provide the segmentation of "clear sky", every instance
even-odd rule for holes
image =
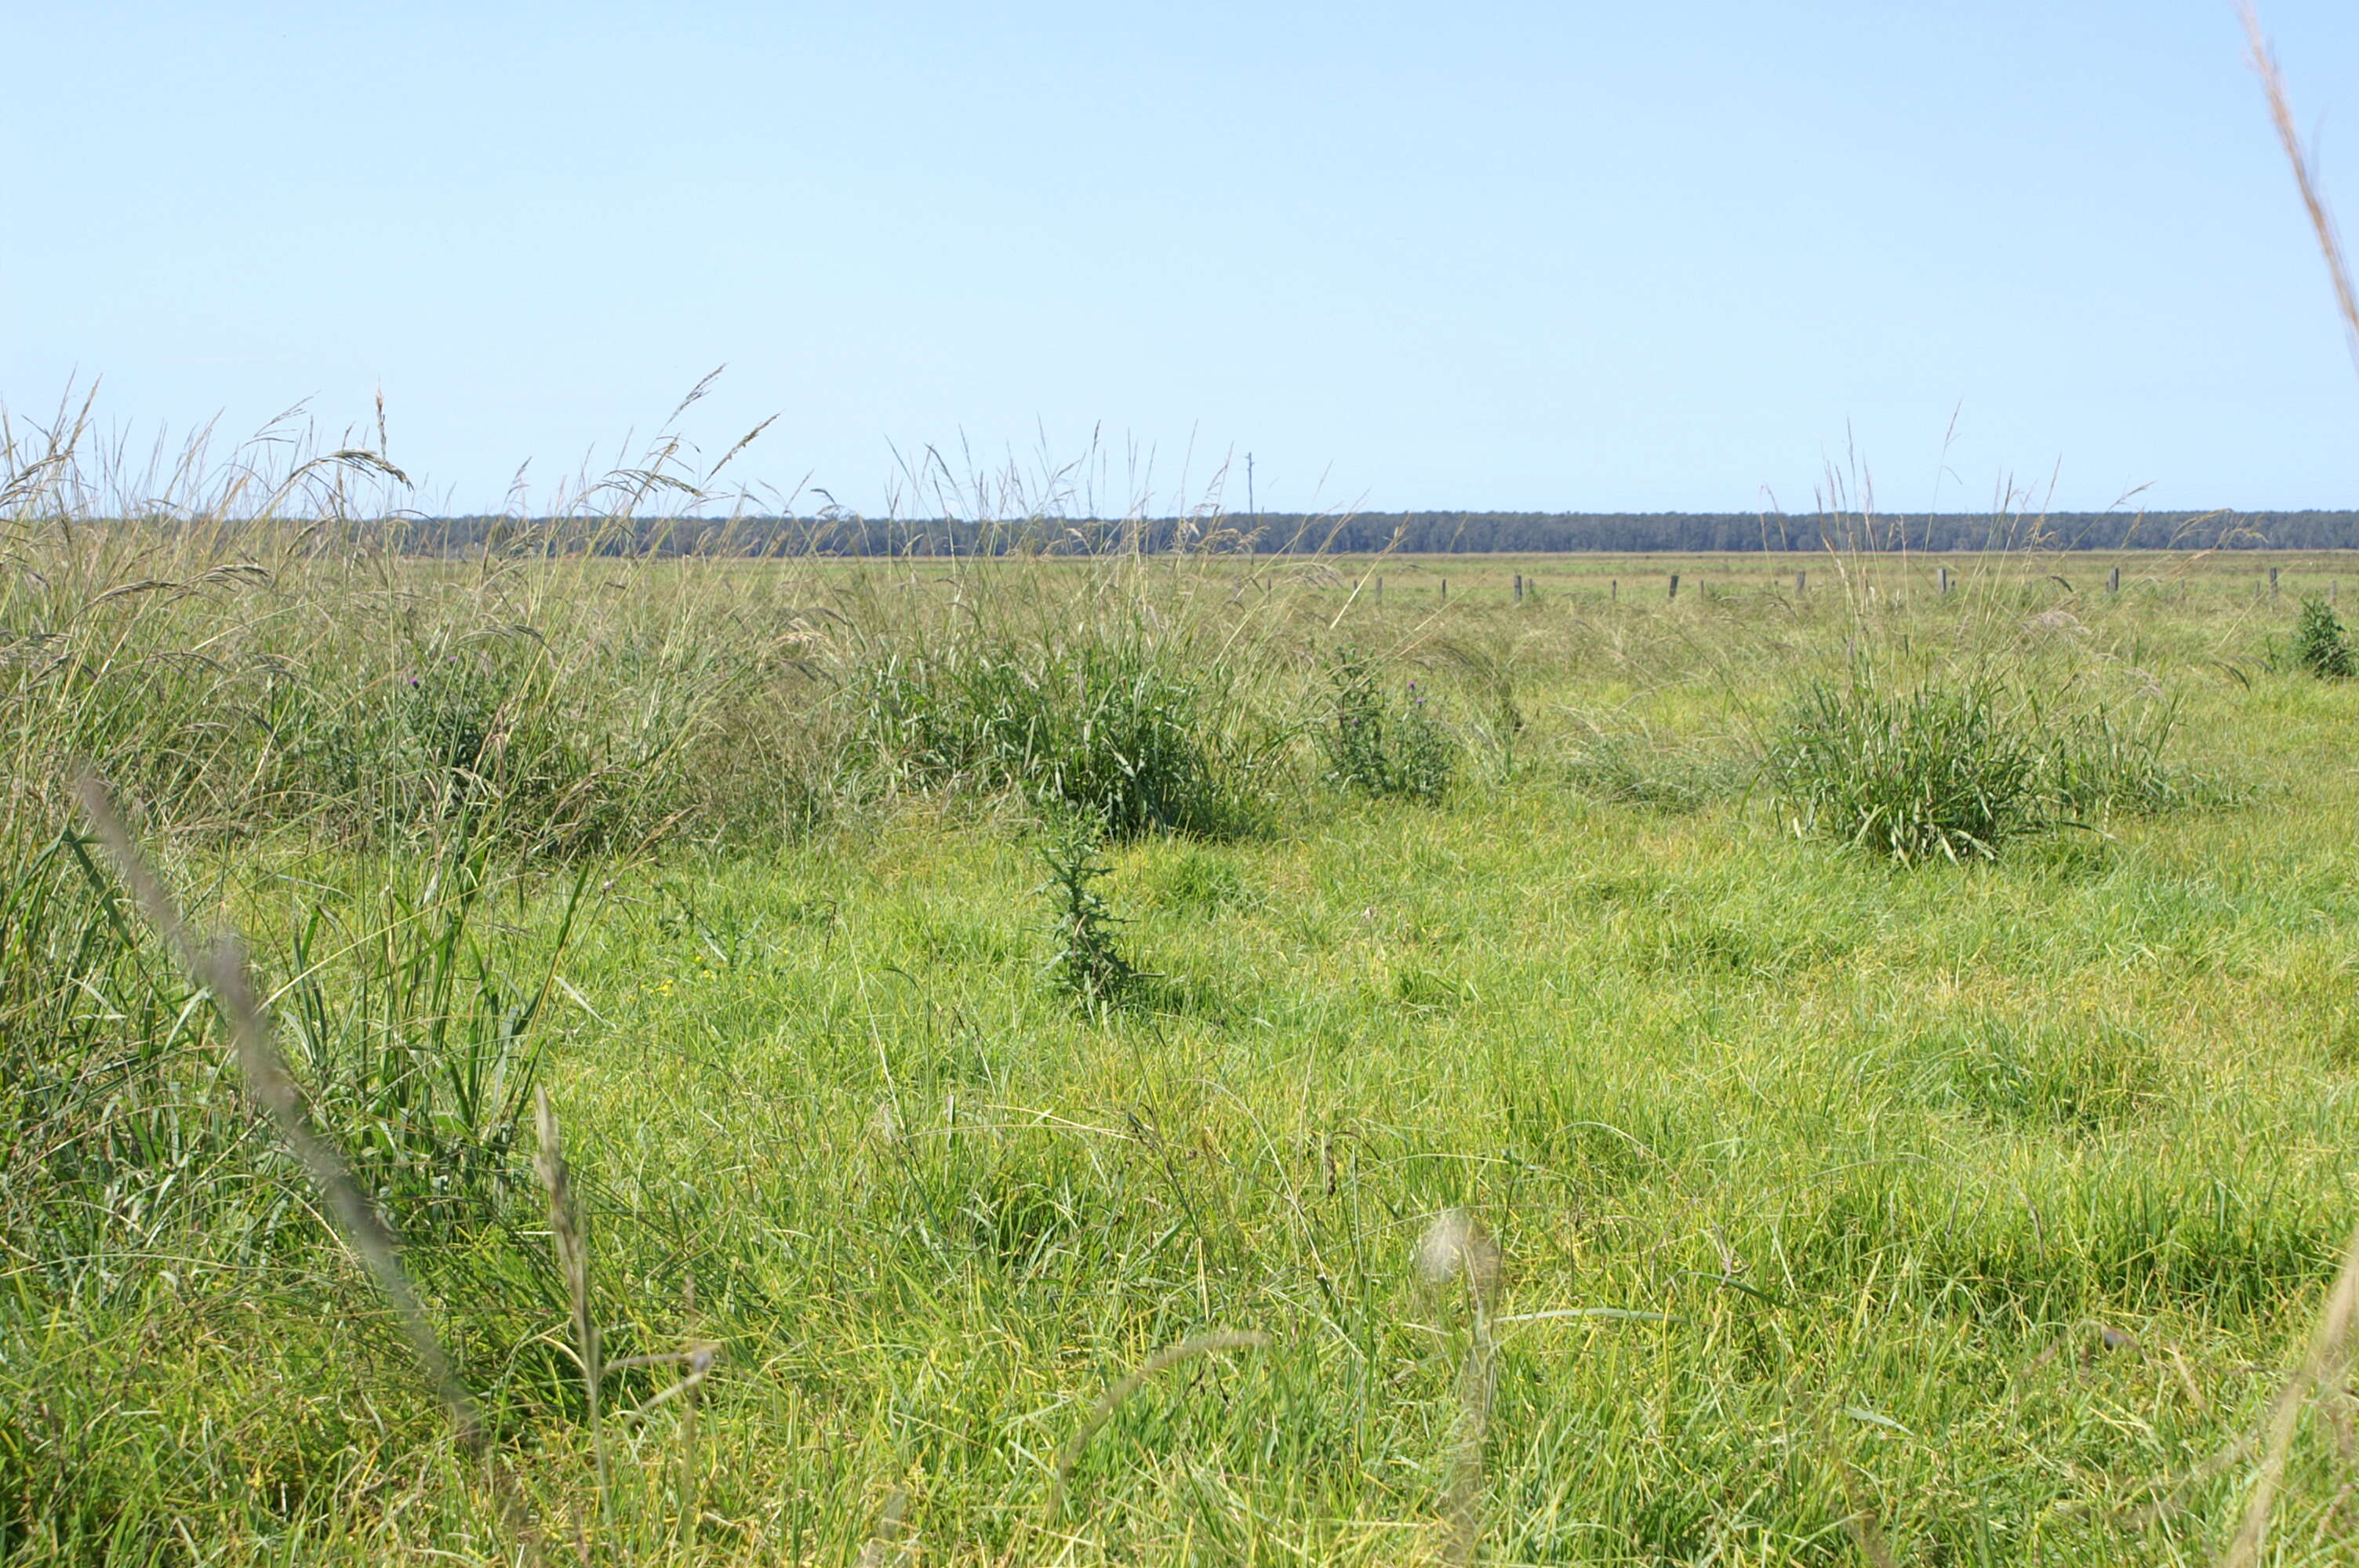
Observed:
[[[2139,486],[2156,507],[2359,507],[2359,383],[2226,0],[1698,0],[1691,4],[4,4],[7,217],[0,247],[0,402],[44,414],[71,380],[103,376],[106,416],[139,432],[213,416],[245,430],[301,398],[329,427],[363,420],[382,387],[392,447],[435,511],[497,507],[519,462],[542,481],[604,461],[716,363],[730,368],[688,422],[710,459],[766,415],[781,416],[731,471],[880,510],[899,448],[1063,461],[1104,431],[1107,508],[1149,488],[1158,511],[1250,449],[1263,509],[1804,510],[1828,460],[1860,453],[1887,509],[1979,509],[2007,477],[2071,508],[2102,509]],[[2359,6],[2347,0],[2267,0],[2262,8],[2305,122],[2321,129],[2326,185],[2359,223]],[[1155,454],[1151,481],[1125,474],[1130,449]]]

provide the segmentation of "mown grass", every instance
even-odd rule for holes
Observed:
[[[1836,592],[1690,579],[1676,601],[1537,571],[1522,602],[1455,563],[1450,605],[1356,592],[1360,569],[1223,558],[868,564],[535,557],[428,564],[269,523],[100,524],[24,509],[9,539],[6,892],[0,903],[0,1530],[11,1562],[373,1562],[513,1557],[512,1523],[301,1172],[248,1108],[213,1011],[146,932],[66,796],[78,762],[108,775],[189,909],[241,926],[308,1106],[379,1202],[546,1555],[603,1562],[2206,1562],[2234,1530],[2260,1429],[2359,1214],[2348,1128],[2358,1058],[2349,685],[2266,666],[2296,611],[2215,558],[2073,592],[2031,557],[1967,562],[1946,597],[1921,562],[1854,558]],[[2032,771],[2060,829],[1904,868],[1836,836],[1799,839],[1763,759],[1808,691],[1968,693],[1980,677],[2029,698],[2084,772]],[[2310,1408],[2271,1541],[2286,1563],[2347,1556],[2350,1401],[2338,1382]],[[525,1108],[542,1089],[561,1126],[582,1250],[560,1266]],[[1073,1006],[1074,888],[1103,901],[1126,1004]],[[1457,758],[1448,788],[1393,788],[1416,758],[1351,751],[1352,716]],[[1106,873],[1043,895],[1042,842]],[[1458,1271],[1418,1262],[1444,1215]]]

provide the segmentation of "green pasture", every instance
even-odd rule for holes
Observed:
[[[2359,1213],[2359,684],[2314,677],[2288,653],[2297,613],[2359,563],[2266,553],[814,562],[384,559],[262,529],[173,535],[23,522],[0,602],[7,892],[0,917],[0,1560],[92,1563],[2190,1563],[2219,1561],[2271,1461],[2267,1417],[2309,1346]],[[1972,693],[2005,733],[2132,760],[2045,801],[1994,852],[1896,864],[1775,772],[1812,683],[1826,694]],[[309,1181],[251,1105],[215,1011],[150,934],[69,792],[79,766],[104,777],[190,916],[242,931],[291,1072],[385,1217],[490,1436],[473,1453]],[[2354,1561],[2354,1411],[2340,1346],[2301,1394],[2261,1561]],[[580,1201],[602,1377],[595,1420],[535,1152],[534,1090],[560,1123]],[[1449,779],[1431,794],[1370,784],[1335,729],[1344,659],[1364,661],[1373,724],[1431,723]],[[1137,974],[1114,997],[1072,994],[1044,846],[1084,844],[1108,941]]]

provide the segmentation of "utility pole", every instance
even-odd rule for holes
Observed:
[[[1253,453],[1249,450],[1246,456],[1248,473],[1248,512],[1255,517],[1256,527],[1258,524],[1258,512],[1255,498],[1255,461]]]

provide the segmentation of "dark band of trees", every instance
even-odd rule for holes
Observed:
[[[1992,549],[2359,549],[2359,510],[2256,513],[2067,514],[1996,519],[1978,514],[1901,514],[1869,518],[1714,514],[1424,513],[1132,520],[1034,519],[1014,522],[868,519],[853,516],[565,520],[478,517],[407,520],[387,525],[380,542],[418,554],[471,554],[486,547],[555,546],[600,554],[683,554],[960,557],[1211,548],[1272,554],[1443,554],[1614,552],[1818,552],[1829,549],[1963,551]]]

